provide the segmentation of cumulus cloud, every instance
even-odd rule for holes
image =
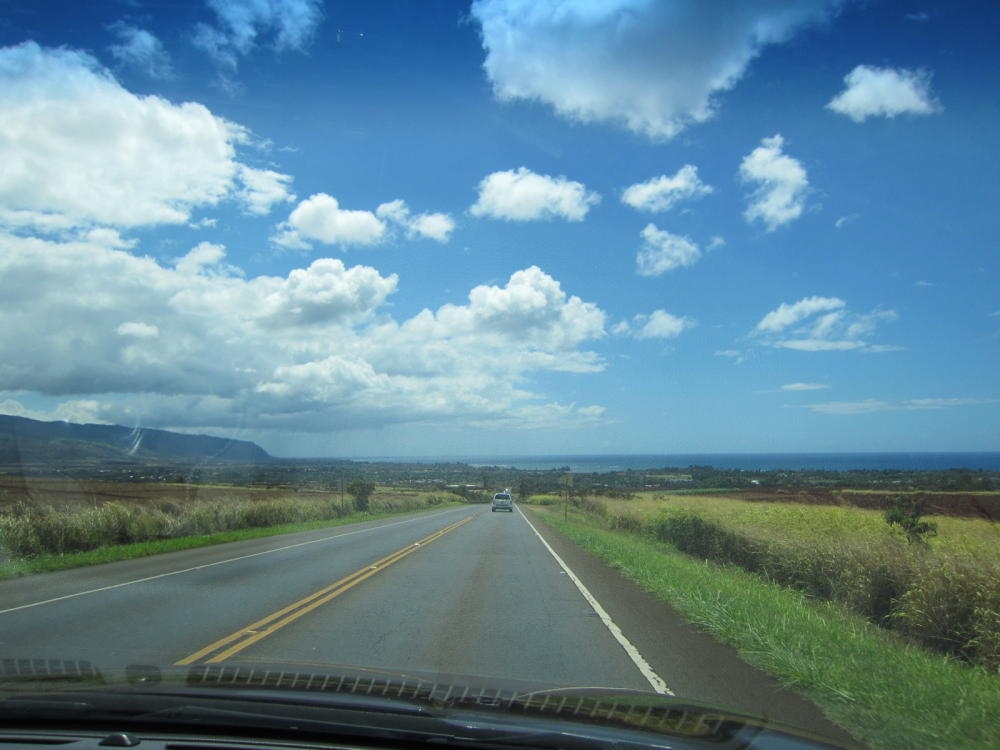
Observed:
[[[899,315],[893,310],[878,309],[866,314],[856,314],[848,310],[844,300],[834,297],[810,296],[791,304],[783,303],[768,313],[757,323],[751,335],[771,346],[800,351],[843,351],[856,350],[870,352],[898,351],[900,347],[872,344],[868,342],[879,324],[895,321]]]
[[[66,49],[50,50],[28,42],[0,51],[0,163],[0,225],[50,232],[97,224],[119,227],[186,223],[196,208],[213,206],[228,198],[240,198],[256,213],[264,212],[275,201],[287,199],[285,176],[244,167],[237,159],[237,146],[250,140],[246,129],[213,115],[206,107],[194,103],[174,104],[156,96],[139,97],[122,88],[109,72],[87,54]]]
[[[500,100],[535,100],[551,105],[560,115],[579,122],[611,122],[655,139],[670,139],[688,126],[711,119],[719,109],[719,95],[737,85],[752,60],[768,45],[783,42],[807,24],[824,19],[840,3],[836,0],[803,0],[789,5],[757,0],[736,3],[706,3],[696,0],[665,3],[642,0],[608,0],[598,3],[568,3],[555,0],[475,0],[470,11],[481,26],[486,58],[484,67]]]
[[[661,212],[669,210],[680,201],[709,195],[714,189],[701,181],[696,167],[692,165],[684,165],[674,176],[660,175],[645,182],[629,186],[622,194],[622,202],[638,210]]]
[[[914,71],[901,68],[883,68],[858,64],[844,79],[846,88],[826,105],[830,110],[846,116],[859,123],[870,117],[882,117],[893,118],[901,114],[928,115],[941,111],[942,107],[933,95],[930,88],[931,76],[929,72],[920,70]]]
[[[750,202],[744,214],[748,222],[759,220],[771,231],[798,218],[803,212],[809,184],[806,171],[799,161],[783,153],[784,139],[778,134],[762,140],[761,144],[743,159],[740,166],[740,176],[743,181],[757,186],[750,198]]]
[[[85,393],[231,394],[249,386],[250,372],[262,372],[308,347],[316,336],[365,324],[396,288],[396,276],[384,277],[364,265],[347,269],[339,260],[321,259],[282,278],[262,276],[247,280],[227,270],[222,247],[204,242],[170,267],[125,251],[83,242],[51,242],[0,234],[0,296],[7,302],[2,313],[0,390],[28,390],[50,395]]]
[[[120,41],[109,47],[109,51],[120,64],[140,70],[152,78],[163,79],[172,77],[173,73],[170,58],[161,41],[149,31],[132,26],[123,22],[117,22],[110,28]]]
[[[524,167],[514,170],[494,172],[480,182],[477,202],[469,210],[473,216],[515,221],[549,220],[558,218],[573,221],[582,221],[592,206],[600,202],[600,197],[596,192],[588,191],[582,183],[569,180],[565,177],[554,177],[537,174]]]
[[[375,213],[379,218],[392,223],[402,228],[410,239],[426,238],[435,240],[442,243],[448,242],[456,224],[449,214],[441,213],[423,213],[413,216],[405,201],[401,199],[379,205]]]
[[[215,268],[222,274],[233,274],[229,267],[224,267],[220,265],[226,254],[225,248],[223,245],[206,242],[202,242],[180,258],[174,264],[174,269],[181,275],[194,275],[204,273],[212,274]]]
[[[292,180],[291,176],[279,173],[272,170],[256,169],[241,164],[238,175],[242,186],[239,191],[239,195],[249,213],[255,215],[267,215],[275,204],[295,201],[295,195],[290,192],[289,187]]]
[[[261,430],[322,431],[432,420],[506,424],[579,423],[600,417],[598,404],[559,404],[525,387],[532,374],[544,372],[591,372],[603,369],[602,359],[585,345],[605,335],[605,313],[595,305],[565,292],[558,281],[534,266],[513,273],[506,283],[473,287],[465,304],[449,304],[396,322],[385,307],[399,279],[363,265],[348,267],[339,259],[321,258],[284,276],[247,276],[227,263],[225,247],[202,242],[168,266],[144,255],[83,240],[61,241],[0,235],[0,400],[25,392],[75,405],[75,414],[87,410],[88,420],[203,430],[235,429],[248,423]]]
[[[443,243],[448,242],[456,224],[449,214],[441,213],[424,213],[413,215],[405,201],[399,199],[381,204],[373,211],[341,208],[338,199],[321,192],[301,202],[292,212],[288,220],[279,226],[279,232],[271,239],[279,246],[298,249],[309,249],[311,240],[348,247],[354,245],[373,245],[395,238],[397,229],[409,239],[430,239]]]
[[[637,269],[639,274],[645,276],[658,276],[677,268],[691,266],[699,260],[702,253],[697,244],[687,237],[672,234],[665,230],[658,229],[655,224],[650,223],[641,232],[643,244],[637,255]]]
[[[795,392],[810,391],[827,389],[831,386],[825,384],[813,383],[798,382],[782,385],[780,388],[781,391],[790,392]]]
[[[630,325],[627,324],[622,328],[638,339],[669,339],[677,337],[686,330],[694,326],[694,321],[685,317],[678,317],[660,308],[647,315],[641,314],[634,317]]]
[[[369,210],[342,209],[337,199],[325,193],[318,193],[301,202],[291,213],[288,220],[281,225],[281,232],[273,239],[277,244],[287,247],[304,249],[310,247],[309,241],[317,241],[327,244],[335,244],[345,246],[378,244],[384,237],[387,230],[386,223]]]
[[[217,64],[233,70],[237,67],[239,58],[245,56],[261,45],[272,47],[276,52],[303,51],[311,41],[324,14],[321,0],[208,0],[208,5],[216,17],[216,24],[199,23],[195,28],[193,38],[195,45],[210,55]]]

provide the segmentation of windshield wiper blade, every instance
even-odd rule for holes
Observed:
[[[0,689],[7,687],[16,687],[21,690],[27,685],[82,684],[104,684],[105,680],[99,669],[89,661],[75,660],[24,658],[9,658],[0,658]]]

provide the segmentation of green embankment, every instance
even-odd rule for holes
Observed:
[[[680,552],[676,546],[654,536],[656,524],[668,516],[659,503],[652,515],[638,502],[628,507],[603,505],[604,510],[575,508],[566,521],[560,508],[539,509],[546,521],[672,606],[692,622],[737,648],[746,661],[768,672],[819,705],[829,717],[872,748],[1000,748],[1000,674],[909,643],[838,602],[826,601],[807,591],[780,584],[766,573],[749,571],[732,562],[711,562]],[[811,507],[788,509],[803,516],[802,529],[819,526]],[[794,538],[796,534],[776,526],[775,538]],[[673,509],[676,514],[695,512],[689,508]]]

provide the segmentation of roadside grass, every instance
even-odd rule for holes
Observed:
[[[0,509],[0,579],[129,559],[161,553],[268,536],[349,524],[407,513],[463,504],[458,497],[447,493],[421,492],[380,487],[372,497],[369,512],[355,512],[350,498],[342,499],[338,493],[314,492],[305,497],[294,493],[286,497],[241,495],[229,486],[218,493],[206,492],[205,498],[130,502],[64,503],[59,507],[20,501]]]
[[[798,589],[818,599],[834,601],[880,625],[925,646],[996,672],[1000,667],[1000,526],[985,519],[932,516],[938,535],[915,543],[887,524],[881,512],[849,506],[752,501],[718,495],[704,496],[641,492],[630,499],[581,498],[575,506],[599,519],[610,529],[645,534],[699,558],[737,565],[775,582]]]
[[[1000,748],[1000,676],[909,644],[834,603],[824,602],[733,565],[693,559],[667,543],[625,531],[610,530],[591,514],[573,511],[565,521],[562,512],[544,506],[537,511],[547,523],[595,554],[722,641],[736,647],[745,661],[771,674],[818,705],[828,717],[875,750],[904,747],[935,748]]]

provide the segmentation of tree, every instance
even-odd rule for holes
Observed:
[[[914,542],[920,541],[926,536],[937,536],[937,524],[920,520],[920,516],[924,513],[924,503],[922,499],[913,497],[897,497],[892,499],[892,507],[885,511],[884,517],[889,526],[897,526],[903,530],[909,541]]]
[[[359,512],[367,512],[369,509],[369,504],[370,498],[376,488],[374,483],[361,480],[354,480],[347,485],[346,489],[353,499],[355,509]]]

